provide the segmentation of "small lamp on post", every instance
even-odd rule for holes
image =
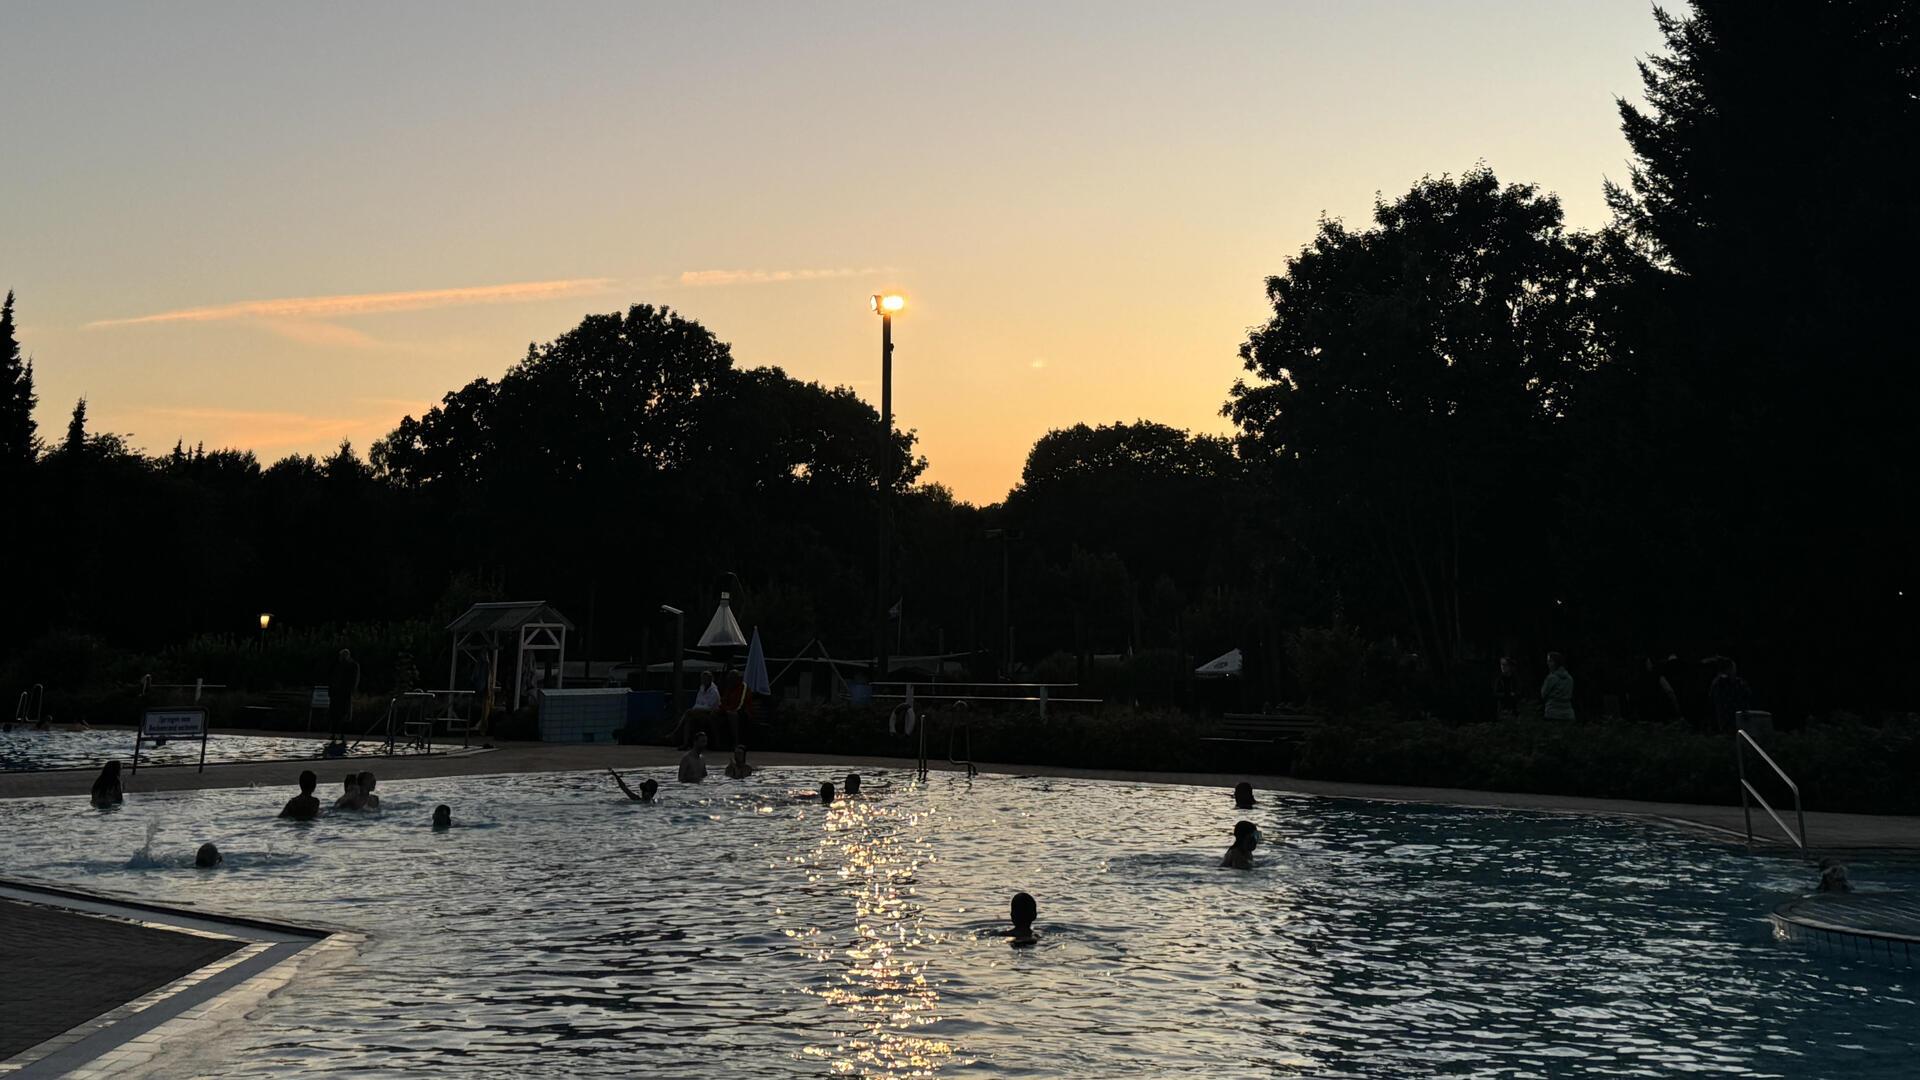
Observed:
[[[261,652],[265,652],[266,641],[266,637],[272,617],[271,613],[263,612],[258,616],[258,622],[260,633],[260,648]]]

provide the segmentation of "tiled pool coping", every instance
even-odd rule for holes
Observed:
[[[235,949],[145,994],[119,1004],[0,1063],[0,1074],[9,1080],[61,1076],[87,1078],[140,1075],[156,1067],[164,1049],[189,1048],[206,1040],[189,1037],[257,1004],[291,979],[298,965],[320,954],[350,951],[358,942],[357,935],[184,910],[25,881],[0,880],[0,899],[44,907],[78,919],[104,919],[160,932],[210,938],[235,943]],[[108,950],[105,955],[80,958],[105,970],[118,958]]]

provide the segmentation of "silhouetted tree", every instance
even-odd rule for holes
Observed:
[[[37,403],[33,383],[33,368],[30,360],[23,360],[15,326],[13,292],[9,291],[0,307],[0,470],[17,469],[31,463],[37,452],[33,411]]]
[[[62,452],[75,457],[85,454],[87,441],[86,422],[86,399],[82,397],[77,400],[72,412],[66,434],[61,447]]]

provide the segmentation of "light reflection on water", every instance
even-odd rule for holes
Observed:
[[[296,825],[272,818],[289,789],[139,795],[120,812],[95,813],[81,799],[0,801],[0,872],[268,917],[354,927],[370,937],[356,965],[302,980],[208,1050],[222,1075],[275,1076],[290,1068],[380,1077],[454,1070],[466,1075],[993,1076],[1668,1076],[1911,1076],[1913,974],[1778,945],[1761,916],[1812,878],[1801,866],[1622,821],[1268,796],[1243,814],[1222,790],[999,777],[907,783],[825,809],[807,794],[827,773],[772,769],[748,783],[666,784],[660,806],[625,802],[602,773],[383,782],[386,813]],[[1039,945],[1015,950],[1001,936],[1009,895],[1022,889],[1040,900]],[[1253,818],[1267,837],[1249,874],[1216,867],[1235,819]],[[1915,875],[1858,863],[1862,885],[1913,885]],[[213,839],[229,858],[218,871],[192,870],[191,851]],[[449,802],[461,826],[443,835],[425,828],[433,804]],[[128,863],[156,819],[161,827],[149,858]]]
[[[97,769],[109,759],[132,763],[134,736],[133,729],[99,729],[87,731],[55,730],[40,732],[17,727],[11,732],[0,732],[0,771],[71,769]],[[205,762],[210,763],[309,759],[318,757],[324,744],[321,740],[296,737],[277,737],[214,734],[206,741]],[[174,739],[159,747],[148,744],[141,748],[141,765],[197,765],[202,757],[201,741]]]

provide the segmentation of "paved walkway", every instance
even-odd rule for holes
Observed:
[[[9,1058],[180,978],[238,949],[242,942],[186,934],[39,904],[0,899],[0,970],[7,974],[0,988],[0,1061]]]
[[[349,768],[374,770],[382,783],[425,777],[670,766],[680,755],[667,747],[594,744],[501,743],[496,750],[428,757],[357,757],[344,761],[208,765],[204,773],[177,766],[144,768],[135,776],[122,775],[130,800],[145,792],[260,786],[293,794],[299,771],[311,767],[319,774],[322,793],[337,789]],[[1038,775],[1228,787],[1247,779],[1258,789],[1337,797],[1641,817],[1683,823],[1724,836],[1745,838],[1744,818],[1739,806],[1717,806],[1307,780],[1281,776],[1078,769],[1066,767],[980,763],[983,774]],[[1811,848],[1822,851],[1871,850],[1920,851],[1920,817],[1809,812],[1806,819]],[[89,771],[0,772],[0,799],[87,794],[94,775]],[[754,764],[828,768],[851,765],[863,768],[911,769],[914,763],[905,759],[766,752],[753,754]],[[1755,831],[1778,837],[1770,821],[1756,807]],[[709,764],[717,769],[724,755],[709,754]]]

